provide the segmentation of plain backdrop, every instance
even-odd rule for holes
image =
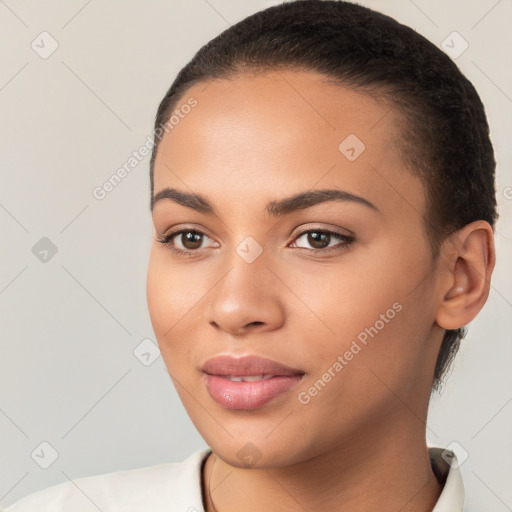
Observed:
[[[152,130],[157,105],[179,70],[204,43],[241,18],[278,2],[258,0],[108,0],[39,1],[6,0],[0,2],[0,175],[1,264],[0,269],[0,505],[6,506],[26,494],[77,477],[179,460],[205,445],[186,414],[166,372],[161,357],[143,356],[155,343],[146,306],[145,281],[151,231],[147,156],[101,201],[92,194],[142,145]],[[461,461],[469,511],[491,510],[497,512],[512,510],[512,389],[511,364],[512,272],[512,184],[511,161],[512,78],[510,61],[512,6],[511,0],[435,1],[417,0],[360,1],[411,26],[441,48],[446,40],[458,51],[469,45],[455,60],[480,93],[488,115],[497,161],[497,194],[501,217],[496,228],[497,264],[487,305],[470,327],[443,393],[432,400],[427,433],[430,444],[453,447]]]

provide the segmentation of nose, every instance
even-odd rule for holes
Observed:
[[[231,335],[239,337],[255,330],[259,332],[271,331],[280,328],[285,322],[285,310],[279,292],[279,281],[267,266],[267,261],[262,255],[250,264],[245,261],[237,255],[231,260],[231,268],[220,282],[212,289],[208,311],[210,325]]]

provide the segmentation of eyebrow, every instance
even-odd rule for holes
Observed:
[[[378,212],[379,210],[375,205],[366,199],[343,190],[337,189],[324,189],[322,190],[306,191],[292,196],[281,199],[268,202],[265,208],[265,212],[275,217],[284,215],[301,210],[306,209],[318,204],[330,201],[343,201],[363,205]],[[173,188],[164,188],[153,196],[151,203],[151,212],[156,203],[165,199],[173,201],[178,204],[208,215],[217,215],[213,206],[204,196],[194,193],[183,192]]]

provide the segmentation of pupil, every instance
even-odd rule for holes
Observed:
[[[318,249],[320,248],[324,248],[328,246],[330,235],[324,233],[316,232],[312,232],[308,234],[308,241],[313,247]]]

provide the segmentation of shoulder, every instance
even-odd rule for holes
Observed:
[[[33,493],[19,500],[6,509],[5,512],[82,512],[96,512],[100,510],[104,512],[132,512],[140,510],[146,512],[156,512],[174,510],[197,512],[203,510],[201,492],[201,472],[202,462],[211,451],[208,447],[194,453],[181,463],[167,463],[128,470],[119,471],[75,479]]]

